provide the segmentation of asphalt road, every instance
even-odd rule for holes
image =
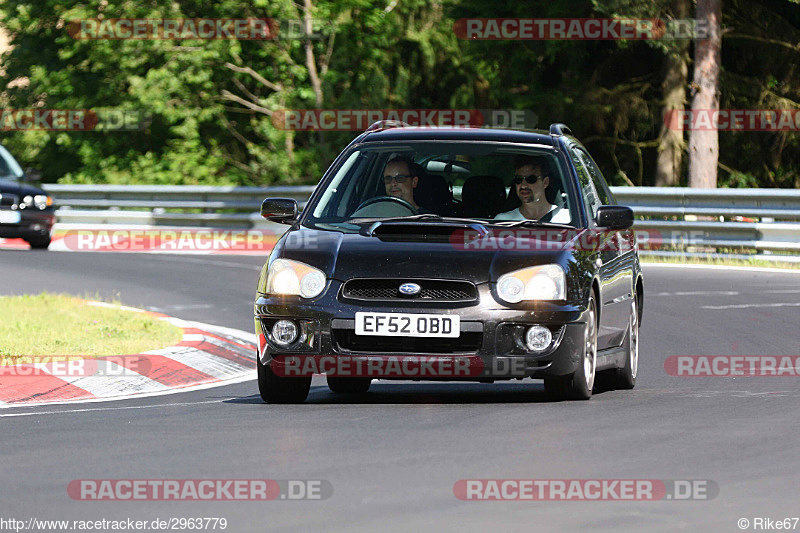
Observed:
[[[344,399],[329,392],[323,380],[315,378],[308,402],[299,406],[267,406],[260,401],[255,381],[159,397],[91,404],[25,407],[0,410],[0,518],[82,520],[226,517],[229,531],[580,531],[739,531],[738,519],[780,518],[800,516],[796,492],[800,475],[800,435],[797,411],[800,379],[788,377],[740,378],[678,378],[665,373],[664,361],[670,355],[799,355],[800,274],[646,266],[639,381],[635,390],[601,393],[588,402],[546,403],[540,381],[494,384],[374,383],[368,394]],[[126,304],[162,311],[181,318],[250,330],[253,292],[262,260],[256,257],[209,257],[0,251],[0,294],[58,291],[83,296],[117,297]],[[332,483],[333,497],[319,501],[221,502],[73,501],[65,490],[72,479],[322,479]],[[720,493],[712,500],[511,502],[459,501],[452,491],[457,480],[472,479],[611,479],[712,480]]]

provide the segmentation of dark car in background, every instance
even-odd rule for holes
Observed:
[[[29,177],[19,164],[6,148],[0,145],[0,238],[20,238],[28,242],[33,249],[45,249],[50,245],[52,228],[55,223],[55,209],[52,198],[43,190],[23,181]]]
[[[410,128],[387,122],[374,124],[340,153],[300,214],[295,199],[267,198],[262,205],[262,217],[292,225],[275,246],[261,273],[254,305],[259,389],[265,402],[303,402],[307,396],[313,374],[326,374],[332,392],[367,392],[372,379],[454,380],[487,382],[526,378],[543,379],[547,394],[556,399],[589,399],[595,387],[633,389],[638,371],[638,334],[644,291],[631,209],[617,204],[600,171],[584,147],[563,124],[553,124],[548,132],[457,128]],[[547,206],[547,214],[535,220],[522,217],[522,203],[535,201]]]

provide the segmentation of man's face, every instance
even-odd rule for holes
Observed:
[[[529,183],[524,178],[521,183],[515,185],[517,194],[523,204],[533,202],[546,202],[545,190],[549,183],[549,177],[542,176],[542,170],[538,165],[527,164],[515,169],[515,181],[519,181],[519,178],[529,177],[540,177],[535,183]]]
[[[411,173],[406,163],[401,161],[389,163],[385,168],[383,174],[386,191],[387,195],[400,198],[414,205],[413,189],[417,186],[418,180],[418,176],[411,177]],[[387,182],[388,178],[398,178],[392,179]]]

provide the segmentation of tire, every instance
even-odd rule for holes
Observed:
[[[633,301],[626,344],[627,353],[625,366],[614,371],[612,383],[614,388],[619,389],[629,390],[635,387],[638,370],[639,348],[639,318],[638,311],[639,309],[637,295],[634,293]]]
[[[45,237],[26,239],[32,249],[47,249],[51,243],[51,239],[50,235]]]
[[[339,377],[334,377],[328,376],[327,379],[328,386],[331,391],[335,393],[355,394],[360,393],[364,393],[369,390],[371,383],[371,378]]]
[[[269,365],[264,365],[257,354],[256,356],[259,392],[262,398],[266,403],[277,404],[282,404],[303,403],[306,399],[308,395],[312,378],[310,377],[282,377],[275,374],[272,370]]]
[[[591,398],[595,380],[597,373],[596,369],[597,355],[597,308],[596,299],[593,291],[587,309],[587,318],[584,345],[582,355],[582,364],[574,373],[567,376],[544,379],[545,392],[554,400],[587,400]]]

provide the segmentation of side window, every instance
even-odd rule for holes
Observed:
[[[586,167],[579,151],[575,148],[570,148],[570,154],[578,176],[581,191],[592,219],[596,218],[597,209],[602,205],[602,201],[598,195],[589,172]]]
[[[584,162],[587,169],[591,177],[595,190],[598,194],[603,205],[611,205],[615,203],[608,190],[604,179],[601,172],[592,159],[585,151],[578,149],[577,152]]]

